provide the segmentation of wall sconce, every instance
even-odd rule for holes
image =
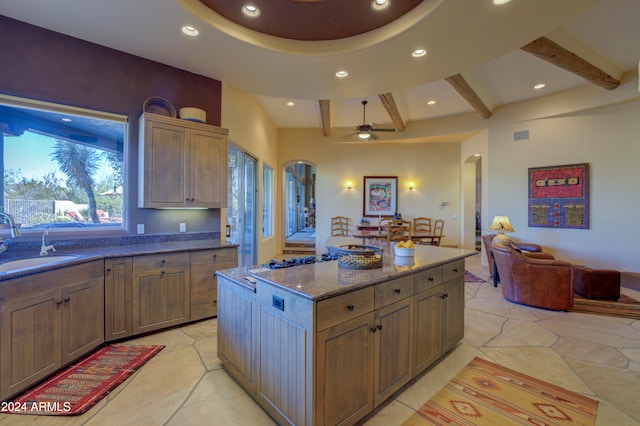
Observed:
[[[351,181],[347,181],[346,185],[346,189],[349,190],[351,190],[353,187],[353,183]]]
[[[409,182],[408,187],[409,190],[414,190],[415,186],[414,182]]]

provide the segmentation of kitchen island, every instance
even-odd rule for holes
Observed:
[[[454,347],[464,336],[464,258],[478,253],[467,250],[417,245],[414,257],[395,257],[391,243],[382,243],[382,267],[374,269],[349,269],[338,265],[338,261],[329,261],[272,270],[262,267],[235,268],[218,272],[218,354],[227,372],[280,424],[313,425],[345,425],[357,422]],[[354,242],[340,239],[334,241],[336,245]]]

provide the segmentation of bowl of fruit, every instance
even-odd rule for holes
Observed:
[[[408,257],[414,256],[415,252],[415,244],[410,239],[406,241],[400,241],[394,246],[394,250],[395,256]]]

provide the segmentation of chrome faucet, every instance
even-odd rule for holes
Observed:
[[[56,250],[54,246],[52,245],[45,245],[45,236],[49,234],[47,229],[46,231],[46,228],[42,236],[42,244],[40,254],[40,256],[47,256],[49,251],[51,250],[55,252]]]
[[[0,212],[0,217],[4,218],[2,222],[4,223],[5,218],[9,223],[11,235],[12,239],[20,236],[20,233],[15,222],[15,220],[9,213]],[[5,241],[0,237],[0,254],[6,252],[8,245],[8,241],[9,240]]]
[[[6,219],[9,223],[10,227],[11,237],[14,238],[20,237],[20,233],[15,222],[15,220],[10,214],[2,212],[0,212],[0,217],[2,217]]]

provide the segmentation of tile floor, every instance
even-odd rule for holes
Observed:
[[[465,338],[448,356],[399,394],[373,417],[366,421],[366,425],[398,426],[476,355],[593,398],[600,401],[596,426],[640,425],[640,321],[576,313],[555,312],[512,304],[503,299],[499,287],[494,289],[490,283],[466,283],[466,323]],[[80,416],[58,418],[0,414],[0,426],[17,425],[274,425],[272,421],[225,372],[216,356],[216,320],[212,319],[132,340],[134,344],[165,344],[166,348],[87,413]],[[488,280],[488,271],[480,265],[480,255],[467,259],[467,270]],[[625,293],[640,300],[640,292],[623,289]]]

